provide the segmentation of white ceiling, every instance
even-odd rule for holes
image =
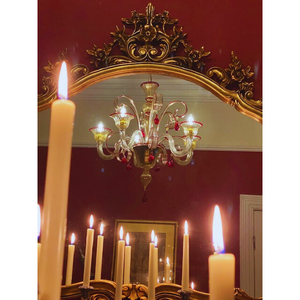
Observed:
[[[180,79],[159,75],[153,75],[151,80],[156,81],[160,84],[157,92],[163,95],[164,99],[164,104],[163,108],[170,102],[176,100],[185,101],[188,107],[188,112],[186,117],[180,121],[186,120],[191,112],[195,120],[203,123],[203,127],[199,130],[198,135],[202,138],[197,145],[197,149],[214,150],[247,151],[262,151],[262,125],[256,121],[236,111],[233,107],[224,103],[209,92],[193,83]],[[148,80],[149,76],[140,74],[121,77],[101,82],[90,87],[73,97],[72,98],[76,105],[76,111],[73,138],[73,147],[95,147],[95,142],[89,128],[97,126],[100,121],[107,127],[117,131],[113,121],[109,116],[114,110],[113,102],[116,97],[123,94],[132,98],[140,111],[144,101],[144,93],[140,87],[141,83]],[[38,145],[47,145],[49,136],[50,109],[38,113]],[[132,120],[128,132],[137,129],[135,120]],[[180,135],[182,129],[178,132],[168,132],[173,135]],[[173,106],[169,109],[173,112]],[[168,120],[165,116],[164,120]]]

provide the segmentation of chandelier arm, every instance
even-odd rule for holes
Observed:
[[[168,157],[166,148],[164,144],[160,144],[159,146],[161,150],[162,154],[161,152],[161,159],[159,161],[160,164],[165,165],[166,165],[166,164],[168,161]]]
[[[187,139],[186,142],[186,148],[183,150],[177,150],[175,146],[175,143],[173,138],[170,134],[166,133],[164,134],[163,134],[159,137],[158,144],[160,144],[166,141],[167,138],[169,144],[171,153],[175,156],[178,157],[182,157],[187,155],[191,149],[192,143],[191,139]]]
[[[100,157],[101,158],[105,160],[109,160],[113,159],[117,156],[118,156],[120,148],[119,144],[115,145],[115,149],[114,152],[109,151],[107,147],[106,148],[110,154],[105,154],[103,151],[103,145],[102,143],[98,143],[97,148],[97,152]]]
[[[132,150],[128,144],[127,145],[126,139],[125,130],[120,130],[120,138],[121,148],[125,150],[126,151],[130,151]]]
[[[193,150],[190,150],[188,154],[187,154],[185,159],[183,160],[175,156],[173,156],[174,161],[179,165],[183,166],[188,165],[191,161],[193,157]]]
[[[177,101],[170,102],[165,108],[162,113],[160,117],[160,120],[162,120],[162,119],[166,113],[173,115],[174,115],[173,113],[169,112],[167,112],[167,109],[173,105],[178,103],[182,104],[185,108],[185,112],[181,115],[177,115],[178,109],[175,110],[175,116],[178,118],[182,118],[186,115],[188,108],[187,110],[187,106],[185,102],[176,100]],[[159,127],[161,123],[160,121],[157,127],[158,132],[159,131]]]
[[[138,126],[139,130],[141,130],[140,125],[140,120],[138,112],[133,100],[133,99],[125,95],[121,95],[117,97],[116,98],[114,101],[114,105],[116,108],[119,107],[119,100],[120,98],[124,98],[128,100],[131,104],[132,105],[128,105],[124,104],[125,105],[131,109],[137,121]]]

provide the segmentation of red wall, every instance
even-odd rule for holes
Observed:
[[[77,249],[75,256],[73,281],[77,282],[82,280],[83,272],[83,264],[80,257],[79,246],[84,250],[85,239],[90,215],[94,214],[95,224],[94,228],[98,228],[102,218],[105,223],[105,238],[104,249],[103,278],[110,279],[112,261],[114,229],[115,219],[171,220],[179,222],[177,259],[176,283],[181,284],[182,239],[184,228],[184,221],[188,219],[190,236],[190,280],[195,282],[197,290],[208,292],[208,256],[213,253],[212,242],[212,222],[214,205],[218,204],[221,210],[226,251],[235,255],[236,259],[236,286],[239,287],[239,198],[241,194],[262,195],[262,152],[196,151],[194,155],[194,164],[182,167],[175,164],[173,168],[164,167],[157,173],[152,171],[153,178],[147,190],[148,202],[142,204],[143,189],[139,179],[142,170],[134,168],[128,171],[124,165],[116,161],[104,161],[99,158],[95,148],[73,148],[72,154],[69,198],[68,209],[67,239],[71,237],[71,232],[75,232]],[[38,147],[38,186],[39,204],[43,202],[47,151],[47,147]],[[93,258],[92,272],[94,272],[95,252]],[[66,252],[70,242],[66,240]]]
[[[250,66],[255,73],[254,80],[254,99],[262,98],[262,0],[219,0],[201,1],[187,0],[183,1],[165,0],[152,2],[156,13],[161,13],[165,10],[169,10],[171,18],[177,18],[187,36],[187,42],[197,49],[203,46],[206,51],[211,51],[211,57],[206,60],[206,70],[210,67],[215,66],[227,68],[230,62],[230,54],[232,49],[241,61],[244,67]],[[65,1],[55,0],[38,1],[38,57],[39,87],[44,74],[43,68],[49,60],[54,63],[63,50],[67,47],[72,59],[72,63],[83,63],[89,66],[89,58],[86,52],[87,49],[92,49],[94,44],[102,48],[103,44],[111,42],[110,32],[115,31],[116,26],[122,27],[121,17],[130,18],[133,10],[145,14],[145,8],[150,0],[141,0],[121,1],[113,0],[107,1],[91,0],[87,1],[79,0]]]

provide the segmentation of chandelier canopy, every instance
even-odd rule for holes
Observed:
[[[152,176],[149,171],[156,166],[155,170],[159,171],[161,165],[167,165],[173,168],[174,161],[181,166],[187,165],[191,162],[196,144],[201,138],[197,135],[199,128],[204,125],[196,120],[190,115],[187,121],[179,122],[179,119],[184,118],[187,112],[187,105],[181,101],[172,101],[159,113],[163,106],[163,96],[155,91],[159,86],[158,82],[152,81],[151,76],[149,80],[140,84],[145,94],[145,102],[139,115],[134,100],[127,96],[123,95],[118,96],[114,102],[115,112],[110,115],[119,131],[115,132],[105,126],[100,122],[98,126],[88,129],[92,132],[97,145],[97,150],[100,157],[105,160],[110,160],[115,158],[126,166],[129,171],[132,168],[131,161],[133,155],[134,167],[142,168],[143,172],[140,178],[144,189],[144,193],[143,202],[147,202],[145,191],[147,186],[151,181]],[[119,134],[119,139],[114,145],[114,149],[112,152],[108,146],[108,141],[114,134]],[[136,119],[137,124],[137,128],[130,136],[125,133],[133,119]],[[168,132],[174,129],[177,133],[182,127],[184,135],[179,135],[173,136]],[[185,111],[180,115],[178,106],[179,106]],[[167,116],[164,126],[164,130],[162,130],[164,116]],[[173,112],[169,111],[171,106],[177,107]],[[128,100],[128,104],[123,103],[122,100]],[[170,151],[170,155],[168,155],[167,147]],[[132,113],[127,112],[129,108]],[[175,143],[176,138],[177,144]]]

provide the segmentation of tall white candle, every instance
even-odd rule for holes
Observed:
[[[83,286],[88,287],[90,282],[91,267],[92,257],[92,253],[94,234],[94,229],[92,229],[93,225],[93,217],[91,214],[90,221],[90,228],[87,229],[86,241],[85,258],[84,267],[83,282]]]
[[[165,273],[165,283],[170,283],[170,268],[169,257],[166,258]]]
[[[220,211],[218,206],[215,207],[213,226],[213,243],[216,251],[214,255],[209,255],[209,286],[210,300],[233,300],[234,296],[235,258],[233,254],[221,254],[224,250],[224,246],[222,230],[222,225]]]
[[[158,278],[158,246],[157,248],[158,244],[158,239],[156,235],[155,236],[155,241],[154,239],[155,245],[154,252],[154,256],[155,272],[155,281],[157,285],[159,283]]]
[[[120,240],[118,241],[117,254],[117,260],[116,279],[116,285],[115,300],[122,300],[122,288],[123,274],[124,258],[124,254],[125,242],[123,239],[123,228],[121,225],[120,232]]]
[[[131,246],[129,244],[129,233],[127,233],[126,238],[125,255],[124,275],[124,284],[129,284],[130,282],[130,276],[131,258]]]
[[[45,300],[60,299],[63,263],[66,229],[69,181],[73,128],[75,109],[75,104],[71,101],[67,100],[67,75],[66,64],[63,62],[59,79],[59,96],[62,100],[57,100],[52,103],[47,161],[44,199],[42,221],[41,240],[42,248],[41,248],[39,272],[39,300]]]
[[[103,223],[101,223],[100,228],[100,235],[98,235],[97,240],[97,247],[96,258],[95,275],[95,280],[100,280],[101,278],[102,265],[103,253],[103,245],[104,241],[103,232]]]
[[[149,259],[148,278],[148,300],[155,300],[155,287],[156,283],[155,274],[154,252],[155,245],[154,242],[154,230],[152,230],[151,237],[151,242],[149,245]]]
[[[66,276],[65,285],[69,285],[73,282],[72,281],[73,265],[75,249],[75,244],[74,246],[75,239],[75,235],[73,232],[71,238],[71,243],[68,247],[68,254],[67,263]]]
[[[187,291],[189,290],[189,243],[188,224],[186,220],[185,223],[185,231],[183,239],[183,249],[182,268],[182,290]]]

